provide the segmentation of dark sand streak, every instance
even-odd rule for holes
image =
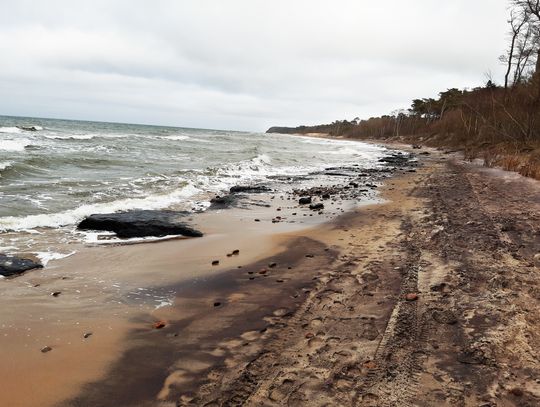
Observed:
[[[215,356],[208,354],[227,338],[235,338],[247,331],[262,331],[273,325],[263,318],[269,316],[272,310],[285,308],[292,314],[305,299],[306,292],[313,286],[314,278],[320,268],[324,268],[334,261],[337,252],[326,250],[324,244],[308,238],[298,238],[290,243],[291,249],[243,268],[230,270],[211,277],[164,288],[173,290],[178,293],[176,297],[195,305],[190,317],[168,322],[165,328],[158,330],[151,330],[152,316],[148,315],[148,329],[137,329],[129,333],[126,341],[128,349],[110,369],[106,377],[97,382],[86,385],[79,396],[60,405],[64,406],[91,406],[109,407],[155,405],[155,400],[175,362],[195,359],[214,368],[222,366],[227,355]],[[181,394],[195,394],[196,390],[204,382],[208,368],[189,377],[184,385],[175,387],[174,393],[177,397]],[[206,321],[208,329],[204,336],[193,340],[190,327],[194,321]],[[227,302],[229,295],[241,293],[246,296],[241,303]],[[309,265],[305,264],[305,253],[316,253]],[[176,314],[182,315],[183,302],[175,307]],[[271,262],[276,262],[278,266],[270,269],[266,266]],[[269,269],[266,275],[257,273],[264,268]],[[275,280],[284,278],[288,279],[285,285]],[[196,302],[201,298],[209,299],[201,304]],[[214,307],[213,300],[221,303],[220,307]],[[213,330],[212,322],[221,319]],[[244,303],[251,304],[246,311]]]

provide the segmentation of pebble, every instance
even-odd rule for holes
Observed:
[[[46,353],[52,351],[52,348],[48,346],[44,346],[46,347],[41,348],[41,352],[44,353]]]
[[[221,302],[214,302],[214,307],[219,307],[221,304]]]
[[[270,263],[269,263],[268,267],[273,268],[277,266],[277,263],[273,262],[272,262]]]
[[[213,267],[214,266],[219,265],[219,260],[215,260],[213,261],[212,262]]]
[[[86,332],[88,333],[84,333],[83,338],[86,338],[84,339],[88,338],[94,334],[91,332]]]
[[[535,254],[533,258],[533,262],[535,266],[535,267],[540,268],[540,253],[536,253],[538,254]]]
[[[236,249],[232,251],[232,255],[239,255],[240,251],[241,250]]]
[[[518,397],[522,397],[524,394],[523,390],[522,390],[519,388],[514,388],[510,390],[510,393]]]
[[[415,293],[407,293],[405,297],[406,301],[416,301],[418,299],[418,295]]]
[[[153,327],[155,329],[161,329],[165,327],[166,326],[166,322],[164,321],[156,321],[158,322],[154,322]]]
[[[61,293],[60,291],[56,291],[50,294],[54,297],[58,297]]]

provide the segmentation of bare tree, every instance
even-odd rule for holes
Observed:
[[[514,63],[515,52],[516,48],[519,38],[522,33],[523,27],[527,24],[528,20],[528,14],[522,12],[518,12],[512,9],[509,22],[511,29],[511,42],[508,51],[507,55],[501,57],[501,61],[505,62],[507,66],[504,85],[505,90],[508,90],[509,80],[512,70]],[[514,76],[514,83],[515,81],[515,74]]]
[[[540,12],[540,0],[513,0],[513,3],[516,7],[518,12],[522,13],[527,16],[528,24],[530,30],[530,35],[532,39],[533,48],[536,55],[535,70],[534,76],[540,75]]]

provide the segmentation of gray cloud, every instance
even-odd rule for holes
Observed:
[[[432,96],[448,87],[473,87],[485,82],[485,72],[491,71],[496,79],[501,77],[502,68],[497,59],[506,46],[507,0],[489,0],[438,2],[431,0],[388,0],[384,3],[361,0],[306,1],[216,0],[186,1],[50,1],[44,2],[0,0],[0,56],[0,113],[218,128],[262,130],[271,125],[288,125],[318,123],[338,118],[367,117],[407,107],[413,97]]]

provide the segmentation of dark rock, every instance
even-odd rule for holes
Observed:
[[[36,126],[18,126],[16,127],[22,130],[29,131],[37,131],[40,129]]]
[[[278,264],[274,262],[270,262],[272,263],[269,263],[268,267],[273,268],[275,268],[277,265]]]
[[[219,265],[220,261],[219,263],[219,260],[214,260],[213,262],[212,260],[212,265],[215,266]]]
[[[236,249],[232,251],[232,255],[239,255],[240,251],[237,249]]]
[[[46,346],[42,348],[41,347],[41,352],[44,353],[46,353],[52,351],[52,348],[50,346]]]
[[[26,259],[13,256],[8,256],[0,253],[0,275],[7,277],[14,276],[22,273],[28,270],[39,268],[43,268],[43,265],[30,259]]]
[[[50,296],[57,297],[62,293],[60,291],[56,291],[50,294],[52,295]]]
[[[218,307],[221,306],[221,302],[214,302],[214,307]]]
[[[224,209],[228,208],[232,206],[237,202],[237,198],[236,196],[232,194],[228,194],[228,195],[221,196],[217,196],[211,199],[210,201],[211,205],[210,205],[209,209]]]
[[[330,199],[331,195],[330,197],[330,194],[327,193],[322,195],[322,199]]]
[[[263,186],[243,186],[237,185],[239,186],[234,186],[230,188],[229,192],[232,194],[237,193],[260,193],[267,192],[271,191],[271,189],[267,187]]]
[[[524,394],[523,390],[519,388],[512,388],[509,392],[513,395],[517,397],[522,397]]]
[[[302,205],[311,204],[312,200],[312,198],[310,197],[301,197],[299,200],[299,204]]]
[[[317,203],[315,204],[311,204],[309,207],[309,209],[314,210],[319,210],[324,209],[324,204],[322,203]]]
[[[87,332],[89,333],[85,333],[83,336],[83,338],[87,339],[88,338],[94,334],[91,332]]]
[[[201,232],[190,227],[184,223],[179,221],[179,218],[186,215],[186,212],[182,212],[163,210],[135,210],[125,212],[91,215],[86,218],[78,225],[78,229],[85,230],[95,230],[115,232],[118,237],[123,238],[127,238],[151,236],[160,237],[168,235],[180,235],[188,237],[200,237],[204,235]]]
[[[388,156],[384,157],[378,160],[378,161],[386,164],[389,165],[400,167],[407,166],[409,163],[412,156],[399,153],[398,153]]]

